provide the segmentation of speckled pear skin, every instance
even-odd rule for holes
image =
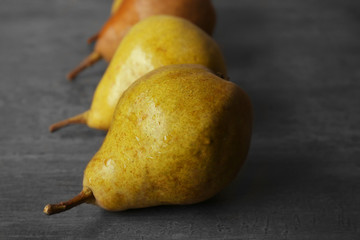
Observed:
[[[96,89],[86,122],[89,127],[108,131],[116,105],[123,92],[137,79],[150,71],[165,65],[178,64],[200,64],[206,66],[216,73],[220,73],[226,76],[227,72],[222,53],[215,41],[201,29],[185,19],[171,16],[159,15],[150,17],[134,26],[120,44],[110,64]]]
[[[107,210],[116,211],[134,208],[140,208],[159,205],[182,204],[191,204],[203,201],[213,196],[226,186],[235,177],[245,160],[250,143],[252,123],[252,108],[250,100],[246,93],[235,84],[218,77],[201,65],[172,65],[160,68],[147,74],[135,82],[123,95],[119,101],[112,124],[100,149],[89,163],[84,174],[83,184],[84,188],[90,188],[96,200],[95,204]]]

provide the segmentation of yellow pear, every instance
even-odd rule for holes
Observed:
[[[92,203],[110,211],[116,211],[160,205],[191,204],[200,202],[212,197],[232,181],[245,161],[250,142],[252,123],[252,108],[250,100],[246,93],[236,85],[215,75],[208,69],[200,65],[185,64],[166,66],[155,70],[138,79],[123,95],[119,101],[110,129],[100,149],[88,164],[85,171],[83,181],[83,190],[74,198],[66,202],[45,206],[44,213],[52,214],[64,211],[84,202]]]
[[[135,80],[154,69],[164,66],[174,64],[200,64],[206,66],[216,73],[220,73],[226,77],[226,69],[222,53],[215,41],[207,34],[202,30],[190,22],[184,19],[176,17],[163,15],[150,17],[134,26],[120,44],[111,62],[99,84],[95,92],[90,110],[71,118],[57,123],[50,126],[50,131],[52,132],[64,126],[75,123],[87,124],[89,127],[108,131],[117,102],[123,93]]]

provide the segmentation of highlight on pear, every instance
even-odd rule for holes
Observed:
[[[113,0],[113,2],[111,8],[111,15],[112,15],[117,12],[117,11],[121,5],[123,1],[124,0]]]

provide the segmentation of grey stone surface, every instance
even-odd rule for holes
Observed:
[[[206,202],[189,206],[165,206],[112,213],[90,205],[83,205],[65,213],[48,217],[41,212],[45,204],[68,199],[81,190],[83,169],[102,143],[105,133],[75,125],[50,135],[47,129],[51,123],[84,111],[89,107],[93,92],[106,67],[103,62],[85,72],[73,83],[66,82],[65,74],[92,49],[86,45],[86,39],[98,30],[107,18],[111,1],[81,0],[0,0],[0,239],[270,239],[359,239],[360,223],[360,110],[360,4],[359,0],[327,1],[303,0],[240,0],[214,1],[218,14],[218,23],[215,37],[224,51],[232,80],[246,90],[252,99],[255,113],[254,133],[248,161],[235,181],[217,196]]]

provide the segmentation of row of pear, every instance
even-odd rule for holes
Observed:
[[[212,13],[210,21],[212,31],[215,21],[215,13],[210,1],[206,0],[157,1],[115,0],[114,5],[119,4],[108,22],[112,22],[114,17],[133,13],[129,9],[132,4],[144,4],[144,13],[155,7],[154,14],[137,21],[125,34],[115,52],[105,73],[97,87],[89,110],[76,116],[52,125],[49,130],[54,131],[64,126],[75,123],[84,123],[92,128],[109,130],[101,147],[88,164],[84,172],[83,189],[78,195],[68,201],[47,205],[43,211],[49,215],[67,210],[82,203],[91,203],[110,211],[120,211],[128,209],[164,205],[197,203],[213,197],[232,181],[245,161],[250,143],[252,124],[252,107],[248,95],[239,87],[228,80],[226,67],[223,55],[218,45],[211,36],[202,29],[200,23],[206,23],[207,14]],[[162,9],[185,10],[193,6],[190,16],[195,16],[198,26],[182,17],[156,13]],[[202,12],[205,8],[200,8],[201,3],[208,4],[210,12]],[[104,28],[98,35],[90,40],[98,39],[98,47]],[[89,56],[100,56],[95,47],[95,52]],[[154,2],[158,5],[145,4],[145,2]]]

